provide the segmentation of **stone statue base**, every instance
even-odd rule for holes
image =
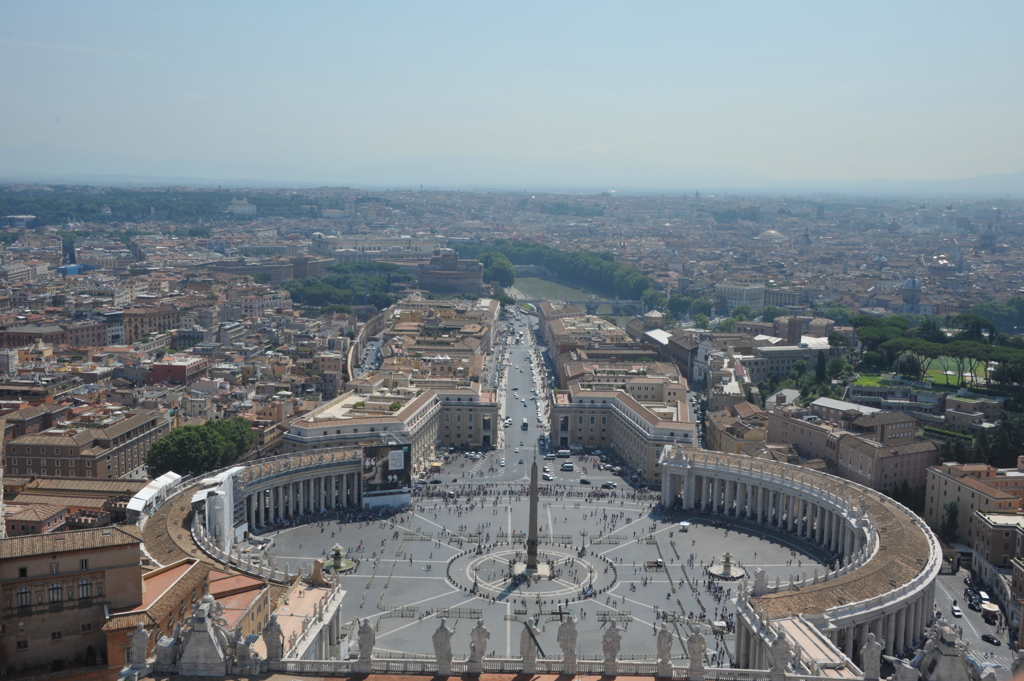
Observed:
[[[472,674],[478,675],[483,673],[483,666],[481,660],[474,660],[470,659],[467,664],[467,673]]]
[[[618,665],[617,661],[606,661],[604,664],[604,669],[603,676],[618,676]]]
[[[451,676],[452,674],[451,663],[440,663],[439,661],[438,668],[437,676]]]
[[[352,666],[354,672],[364,674],[368,674],[372,673],[372,660],[365,660],[359,659],[354,662]]]
[[[545,563],[539,563],[536,569],[529,569],[524,561],[520,563],[516,563],[514,567],[514,574],[517,576],[522,575],[531,576],[538,576],[547,579],[550,575],[550,566]]]
[[[673,667],[669,662],[669,664],[658,662],[656,670],[656,676],[660,678],[672,678],[673,672]]]

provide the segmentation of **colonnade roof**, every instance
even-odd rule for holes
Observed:
[[[763,595],[752,600],[773,619],[801,614],[818,614],[835,607],[865,601],[882,595],[913,580],[927,566],[931,546],[922,528],[915,524],[906,511],[890,502],[873,495],[867,498],[867,514],[875,523],[879,536],[879,546],[874,556],[863,565],[842,576],[795,590]]]
[[[830,609],[876,598],[910,582],[928,566],[932,545],[923,527],[914,521],[910,511],[898,505],[879,493],[838,477],[785,464],[755,459],[744,456],[704,450],[685,445],[676,445],[662,453],[661,464],[668,467],[662,473],[670,473],[672,465],[722,466],[721,473],[748,472],[756,476],[763,475],[768,484],[805,483],[849,501],[862,500],[866,505],[866,514],[874,523],[878,533],[878,550],[865,564],[837,578],[812,584],[808,574],[808,585],[801,588],[754,597],[750,600],[773,620],[802,614],[815,615]],[[793,492],[800,492],[800,484],[795,484]]]

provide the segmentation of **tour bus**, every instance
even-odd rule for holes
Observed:
[[[523,418],[521,429],[524,430],[528,430],[529,428],[529,423],[527,418]]]

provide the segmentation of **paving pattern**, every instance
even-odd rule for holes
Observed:
[[[539,616],[541,624],[540,644],[548,655],[558,657],[556,631],[560,617],[572,612],[579,620],[581,659],[600,659],[602,631],[612,619],[623,629],[622,659],[655,660],[655,627],[666,621],[676,637],[672,656],[685,661],[684,637],[697,630],[709,636],[709,652],[727,664],[733,642],[730,634],[717,641],[711,637],[712,621],[729,620],[736,583],[722,583],[721,593],[711,594],[706,587],[704,568],[728,550],[751,575],[757,566],[766,570],[771,580],[824,568],[819,550],[802,540],[754,528],[714,526],[710,519],[692,514],[658,515],[655,498],[637,498],[630,490],[601,498],[592,487],[547,488],[541,499],[541,557],[552,561],[556,570],[550,580],[518,584],[509,579],[509,560],[526,553],[523,537],[528,508],[524,485],[518,481],[487,485],[488,495],[466,496],[466,491],[487,486],[451,485],[430,489],[437,497],[417,499],[414,510],[373,522],[348,522],[331,519],[268,533],[275,541],[271,552],[279,565],[296,566],[324,556],[338,542],[360,563],[355,573],[342,578],[347,593],[342,608],[345,619],[366,618],[377,628],[377,653],[386,658],[432,656],[430,636],[443,615],[456,630],[452,651],[463,660],[468,653],[469,632],[481,618],[491,633],[489,656],[517,657],[523,620]],[[443,498],[449,487],[459,495],[454,501]],[[596,484],[612,475],[594,471]],[[679,531],[682,519],[692,522],[688,532]],[[586,587],[593,587],[593,596],[583,597]]]

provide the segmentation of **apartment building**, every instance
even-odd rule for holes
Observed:
[[[945,462],[928,468],[926,472],[926,490],[924,520],[936,532],[946,514],[945,507],[949,502],[957,502],[959,541],[973,547],[976,536],[975,524],[972,520],[975,511],[1004,513],[1021,511],[1024,507],[1024,457],[1020,457],[1017,469],[997,469],[985,464],[958,464],[954,462]]]
[[[872,408],[828,398],[819,398],[806,407],[783,405],[768,412],[767,442],[790,444],[805,459],[825,459],[830,472],[879,490],[892,490],[905,482],[912,488],[918,488],[926,483],[926,469],[938,463],[938,445],[931,440],[916,437],[916,420],[908,414],[885,412]]]
[[[411,382],[402,386],[386,387],[384,375],[372,374],[348,383],[344,394],[292,422],[287,433],[283,437],[283,452],[291,452],[375,444],[389,437],[409,446],[414,475],[426,471],[438,444],[470,448],[489,449],[496,444],[499,425],[497,397],[495,393],[481,390],[478,382],[466,387],[432,387],[424,389]]]
[[[609,376],[599,376],[592,382],[572,381],[567,390],[554,394],[551,412],[551,440],[559,448],[582,447],[589,450],[598,449],[615,452],[643,479],[660,484],[660,471],[656,464],[664,445],[677,443],[694,444],[696,430],[688,406],[688,389],[685,383],[656,377],[617,378]]]
[[[173,307],[165,306],[156,306],[153,307],[132,308],[124,312],[125,337],[128,344],[136,343],[148,335],[168,332],[178,327],[180,322],[179,311]]]
[[[765,301],[765,286],[761,284],[751,284],[729,283],[715,283],[714,297],[718,307],[730,313],[738,306],[748,306],[756,313],[764,309]]]
[[[707,449],[731,453],[740,453],[740,449],[743,445],[754,442],[764,442],[767,436],[767,413],[756,405],[744,401],[733,404],[724,409],[708,413],[705,423]]]
[[[823,355],[826,362],[841,353],[841,348],[831,348],[826,338],[817,338],[803,335],[799,344],[793,345],[767,346],[758,347],[752,356],[743,357],[741,361],[752,382],[756,384],[774,374],[785,376],[792,372],[796,362],[804,360],[813,371],[819,355]]]
[[[99,656],[107,647],[103,631],[106,611],[136,607],[142,602],[142,567],[140,557],[141,531],[133,526],[100,528],[0,539],[0,590],[3,600],[3,610],[0,616],[0,661],[19,670],[45,664],[62,663],[86,659],[89,647]]]
[[[104,408],[85,412],[71,422],[54,426],[33,434],[27,434],[4,443],[4,468],[11,475],[81,478],[145,478],[145,455],[153,443],[170,431],[170,423],[162,412],[144,409],[125,411]]]

